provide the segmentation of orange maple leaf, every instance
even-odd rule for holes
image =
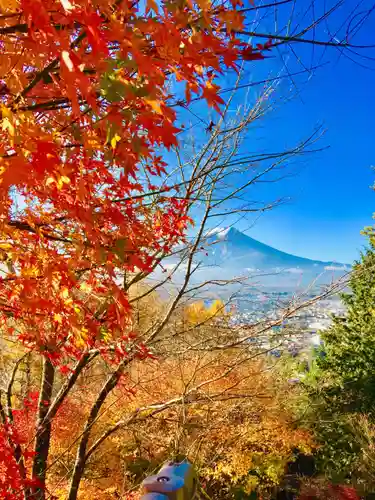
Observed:
[[[209,106],[213,107],[216,111],[220,113],[220,111],[219,104],[223,104],[225,103],[223,99],[218,95],[218,90],[219,92],[220,88],[218,85],[212,83],[212,81],[207,81],[205,86],[203,88],[202,96],[204,97],[209,105]]]

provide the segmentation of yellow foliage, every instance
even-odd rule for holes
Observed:
[[[188,456],[195,464],[201,477],[205,479],[208,494],[213,498],[233,498],[232,487],[249,494],[255,490],[261,492],[279,482],[295,447],[308,454],[315,447],[308,433],[293,426],[292,416],[284,405],[290,391],[295,390],[266,368],[266,360],[248,360],[239,357],[237,352],[203,354],[198,353],[155,361],[139,361],[130,367],[123,382],[107,401],[93,430],[92,443],[113,424],[135,413],[137,419],[130,425],[125,426],[106,440],[92,456],[80,492],[79,500],[110,499],[121,494],[126,498],[129,491],[163,462],[178,455]],[[105,366],[98,361],[82,382],[71,411],[68,406],[61,420],[55,423],[59,428],[59,440],[54,440],[51,452],[51,462],[68,448],[63,460],[56,464],[48,489],[58,491],[62,500],[69,485],[63,478],[73,463],[76,446],[75,439],[81,430],[94,396],[102,386]],[[194,391],[184,404],[173,402],[162,411],[154,412],[163,402],[172,401],[200,385],[200,391]],[[137,389],[134,396],[128,393],[129,386]]]
[[[208,306],[206,306],[203,301],[196,302],[192,304],[187,307],[185,313],[187,321],[193,325],[197,325],[204,324],[208,322],[225,318],[229,316],[225,309],[225,304],[220,300],[215,300]]]

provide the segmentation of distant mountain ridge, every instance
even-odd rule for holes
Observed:
[[[350,270],[351,266],[333,261],[324,261],[308,259],[290,254],[274,248],[248,236],[235,228],[232,227],[225,229],[220,228],[209,233],[207,243],[208,255],[205,262],[223,267],[227,267],[257,270],[269,269],[271,268],[287,272],[310,271],[318,273],[325,271],[346,271]]]

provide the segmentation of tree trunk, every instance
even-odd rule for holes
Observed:
[[[31,496],[33,500],[45,500],[45,486],[47,463],[50,444],[51,430],[51,419],[45,419],[50,405],[54,382],[55,371],[54,367],[48,358],[44,358],[43,363],[43,371],[38,406],[38,416],[36,430],[35,446],[34,450],[36,454],[33,465],[33,479],[39,480],[39,486],[35,487]]]
[[[92,428],[97,418],[101,408],[110,392],[115,388],[122,373],[125,367],[129,363],[129,359],[120,363],[115,372],[114,371],[102,388],[94,404],[91,409],[89,416],[86,422],[78,448],[72,477],[70,487],[69,495],[67,500],[77,500],[78,491],[87,460],[87,456],[86,451]]]

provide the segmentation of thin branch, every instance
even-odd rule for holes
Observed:
[[[6,410],[7,416],[10,422],[14,422],[13,421],[12,402],[13,388],[17,371],[20,364],[28,355],[28,353],[27,353],[17,360],[13,368],[11,376],[7,387],[6,396],[7,402],[7,406]]]

